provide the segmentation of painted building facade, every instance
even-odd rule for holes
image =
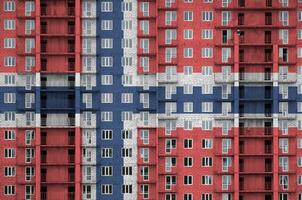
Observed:
[[[178,200],[302,200],[302,6],[302,0],[105,0],[1,0],[0,8],[0,200],[10,200]]]

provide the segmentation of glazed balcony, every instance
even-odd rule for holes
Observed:
[[[264,73],[241,73],[239,74],[239,78],[240,82],[247,83],[260,83],[265,82],[263,83],[267,82],[270,83],[274,80],[272,80],[273,76],[272,78],[272,73],[268,72]]]

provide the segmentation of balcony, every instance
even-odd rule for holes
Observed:
[[[272,136],[273,128],[270,127],[266,128],[256,128],[258,127],[252,128],[240,127],[239,130],[240,137],[260,137],[260,138],[264,137],[268,137]]]
[[[215,82],[220,83],[229,83],[234,82],[234,76],[233,74],[227,75],[225,75],[221,73],[215,73]]]
[[[164,73],[166,74],[159,74],[158,81],[160,83],[177,83],[178,79],[177,74],[168,74]]]
[[[75,117],[71,115],[69,117],[68,114],[47,114],[47,116],[43,116],[43,113],[41,116],[41,126],[48,127],[66,127],[75,126]]]
[[[249,83],[255,83],[260,82],[258,83],[265,82],[270,82],[274,81],[272,79],[272,74],[270,73],[240,73],[239,76],[240,82]]]

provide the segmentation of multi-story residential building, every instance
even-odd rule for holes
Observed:
[[[302,200],[302,0],[44,0],[1,0],[0,6],[0,200],[220,200]]]

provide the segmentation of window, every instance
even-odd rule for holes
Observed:
[[[191,11],[184,11],[184,21],[193,21],[193,12]]]
[[[302,175],[298,175],[297,178],[297,183],[298,185],[302,185]]]
[[[193,140],[191,139],[184,139],[184,149],[192,149],[193,147]]]
[[[280,11],[279,14],[279,19],[282,25],[284,26],[288,26],[289,24],[289,16],[288,11]]]
[[[128,48],[132,48],[132,39],[127,38],[123,38],[121,44],[122,44],[122,48],[125,48],[123,49]]]
[[[298,157],[297,160],[297,167],[302,167],[302,157]]]
[[[193,48],[184,48],[184,58],[193,58]]]
[[[184,87],[184,94],[193,94],[193,85],[189,84],[185,84]]]
[[[202,39],[213,39],[213,29],[203,29],[202,32]]]
[[[169,29],[165,30],[165,44],[172,44],[172,42],[174,39],[175,41],[177,37],[177,33],[176,29]]]
[[[146,145],[149,144],[149,130],[140,130],[140,139],[144,142],[142,143]]]
[[[5,185],[4,188],[4,194],[7,195],[15,195],[15,186],[13,185]]]
[[[112,158],[113,154],[113,149],[111,148],[102,148],[101,151],[101,157],[104,158]]]
[[[202,176],[201,179],[201,184],[204,185],[212,185],[212,176],[206,175],[207,176]]]
[[[227,154],[230,149],[231,149],[232,143],[231,139],[222,139],[222,153]]]
[[[35,26],[35,20],[25,20],[25,34],[28,35],[32,33],[31,31],[34,30]]]
[[[231,20],[231,13],[232,15],[231,11],[222,11],[222,20],[221,24],[222,26],[226,26],[230,24],[229,23]]]
[[[4,112],[5,121],[15,121],[15,112]]]
[[[101,12],[112,12],[113,10],[113,3],[111,2],[101,2]]]
[[[124,12],[127,12],[132,11],[132,2],[122,2],[122,7],[121,5],[122,10],[120,11]]]
[[[102,75],[101,77],[101,81],[102,85],[112,85],[113,83],[113,76],[111,75]]]
[[[15,48],[16,44],[16,42],[15,38],[5,38],[4,41],[4,48]]]
[[[15,131],[13,130],[5,130],[4,133],[4,140],[15,140],[16,136]]]
[[[131,121],[133,118],[133,112],[126,111],[122,111],[124,112],[121,112],[121,121]]]
[[[15,167],[7,166],[9,167],[4,167],[4,176],[6,177],[10,177],[15,176],[16,172]]]
[[[132,21],[128,20],[122,20],[122,30],[125,30],[123,31],[128,30],[130,30],[128,31],[132,30]]]
[[[124,158],[127,157],[132,157],[132,148],[122,148],[121,152],[121,156]]]
[[[102,93],[101,96],[101,103],[113,103],[113,93]]]
[[[148,15],[149,17],[149,2],[141,2],[140,5],[140,12],[142,12],[143,16],[147,17]]]
[[[143,161],[144,163],[148,163],[149,161],[149,148],[140,148],[140,154],[139,152],[140,157]]]
[[[131,194],[132,192],[132,185],[127,185],[123,184],[122,187],[122,193],[125,194]]]
[[[113,112],[106,111],[102,111],[104,112],[101,112],[101,121],[105,122],[109,122],[113,121]]]
[[[222,59],[221,61],[225,63],[228,62],[228,61],[231,56],[231,48],[224,48],[220,49],[222,50],[221,60]]]
[[[147,20],[141,20],[140,23],[140,29],[144,35],[148,35],[149,33],[149,21]]]
[[[131,166],[123,166],[122,169],[122,176],[132,176],[133,173],[131,172],[133,171]]]
[[[125,66],[130,67],[131,67],[133,62],[133,57],[122,57],[122,63],[121,63],[123,67],[127,67]]]
[[[101,41],[101,48],[108,49],[114,48],[113,47],[113,39],[111,38],[102,38]]]
[[[202,142],[201,146],[202,144],[202,149],[212,149],[213,147],[213,140],[211,139],[202,139]]]
[[[212,126],[212,120],[202,120],[202,129],[205,130],[212,130],[213,126],[212,128],[213,124]]]
[[[202,48],[202,58],[212,58],[213,56],[213,48]]]
[[[192,130],[193,128],[193,122],[190,120],[184,120],[184,130]]]
[[[35,174],[35,168],[33,167],[25,167],[25,181],[30,181],[31,179]]]
[[[113,136],[113,130],[109,129],[103,129],[101,132],[101,139],[104,140],[112,140]]]
[[[122,75],[122,85],[125,85],[123,86],[128,85],[132,85],[133,81],[132,79],[132,75]]]
[[[193,183],[193,176],[189,175],[185,175],[187,176],[184,176],[184,185],[192,185]]]
[[[184,112],[193,112],[193,102],[184,102]]]
[[[288,188],[289,183],[289,179],[288,175],[280,175],[279,178],[279,183],[283,190],[287,190]]]
[[[27,71],[31,71],[31,67],[32,69],[35,65],[35,57],[33,56],[25,56],[25,70]]]
[[[149,93],[140,93],[140,102],[143,106],[143,108],[149,108]]]
[[[213,12],[211,11],[203,11],[202,14],[202,21],[213,21]]]
[[[184,33],[183,38],[187,40],[189,40],[193,39],[193,30],[191,29],[184,29]]]
[[[184,66],[184,75],[192,75],[193,71],[193,66]]]
[[[202,94],[213,94],[213,85],[205,84],[203,85],[202,86]]]
[[[111,20],[101,20],[101,30],[112,30],[113,28],[113,21]]]
[[[203,193],[201,196],[201,200],[213,200],[212,194],[207,193]],[[223,200],[225,200],[224,198]]]
[[[121,96],[122,94],[121,99],[121,103],[133,103],[133,93],[122,93]]]
[[[202,110],[201,108],[202,112],[213,112],[213,102],[202,102],[201,106],[202,104]]]
[[[193,200],[193,194],[185,193],[184,196],[183,200]]]
[[[11,148],[7,148],[4,150],[4,154],[5,158],[15,158],[16,154],[15,156],[15,149]]]
[[[297,32],[297,39],[300,40],[302,39],[302,29],[298,29]]]
[[[302,21],[302,11],[298,11],[297,15],[298,13],[298,21]]]
[[[5,1],[4,4],[4,11],[9,12],[15,11],[15,2],[13,1]]]
[[[113,190],[112,192],[113,188],[113,186],[109,184],[102,184],[101,187],[101,193],[104,195],[108,195],[112,194]]]
[[[177,16],[177,12],[175,11],[166,11],[165,14],[165,25],[172,25],[172,22],[175,21],[176,21]]]
[[[212,157],[202,157],[201,164],[202,167],[211,167],[213,163],[212,162]]]
[[[288,44],[289,35],[289,31],[285,29],[281,29],[280,31],[279,29],[279,39],[283,40],[282,41],[282,44]]]
[[[4,103],[9,104],[16,103],[16,94],[14,93],[4,93]]]
[[[132,139],[132,130],[123,130],[121,131],[122,137],[122,139]]]
[[[16,58],[11,56],[8,56],[4,57],[4,66],[8,67],[12,67],[16,66]]]
[[[204,75],[208,76],[213,75],[213,70],[212,66],[204,66],[201,68],[202,74],[203,75]]]
[[[184,167],[192,167],[193,165],[193,158],[191,157],[184,157]]]
[[[140,48],[142,49],[143,53],[149,53],[149,39],[140,39]]]
[[[15,30],[15,20],[5,19],[4,22],[4,30]]]
[[[149,179],[149,167],[147,166],[141,166],[140,169],[140,176],[142,176],[144,181],[148,181]]]

